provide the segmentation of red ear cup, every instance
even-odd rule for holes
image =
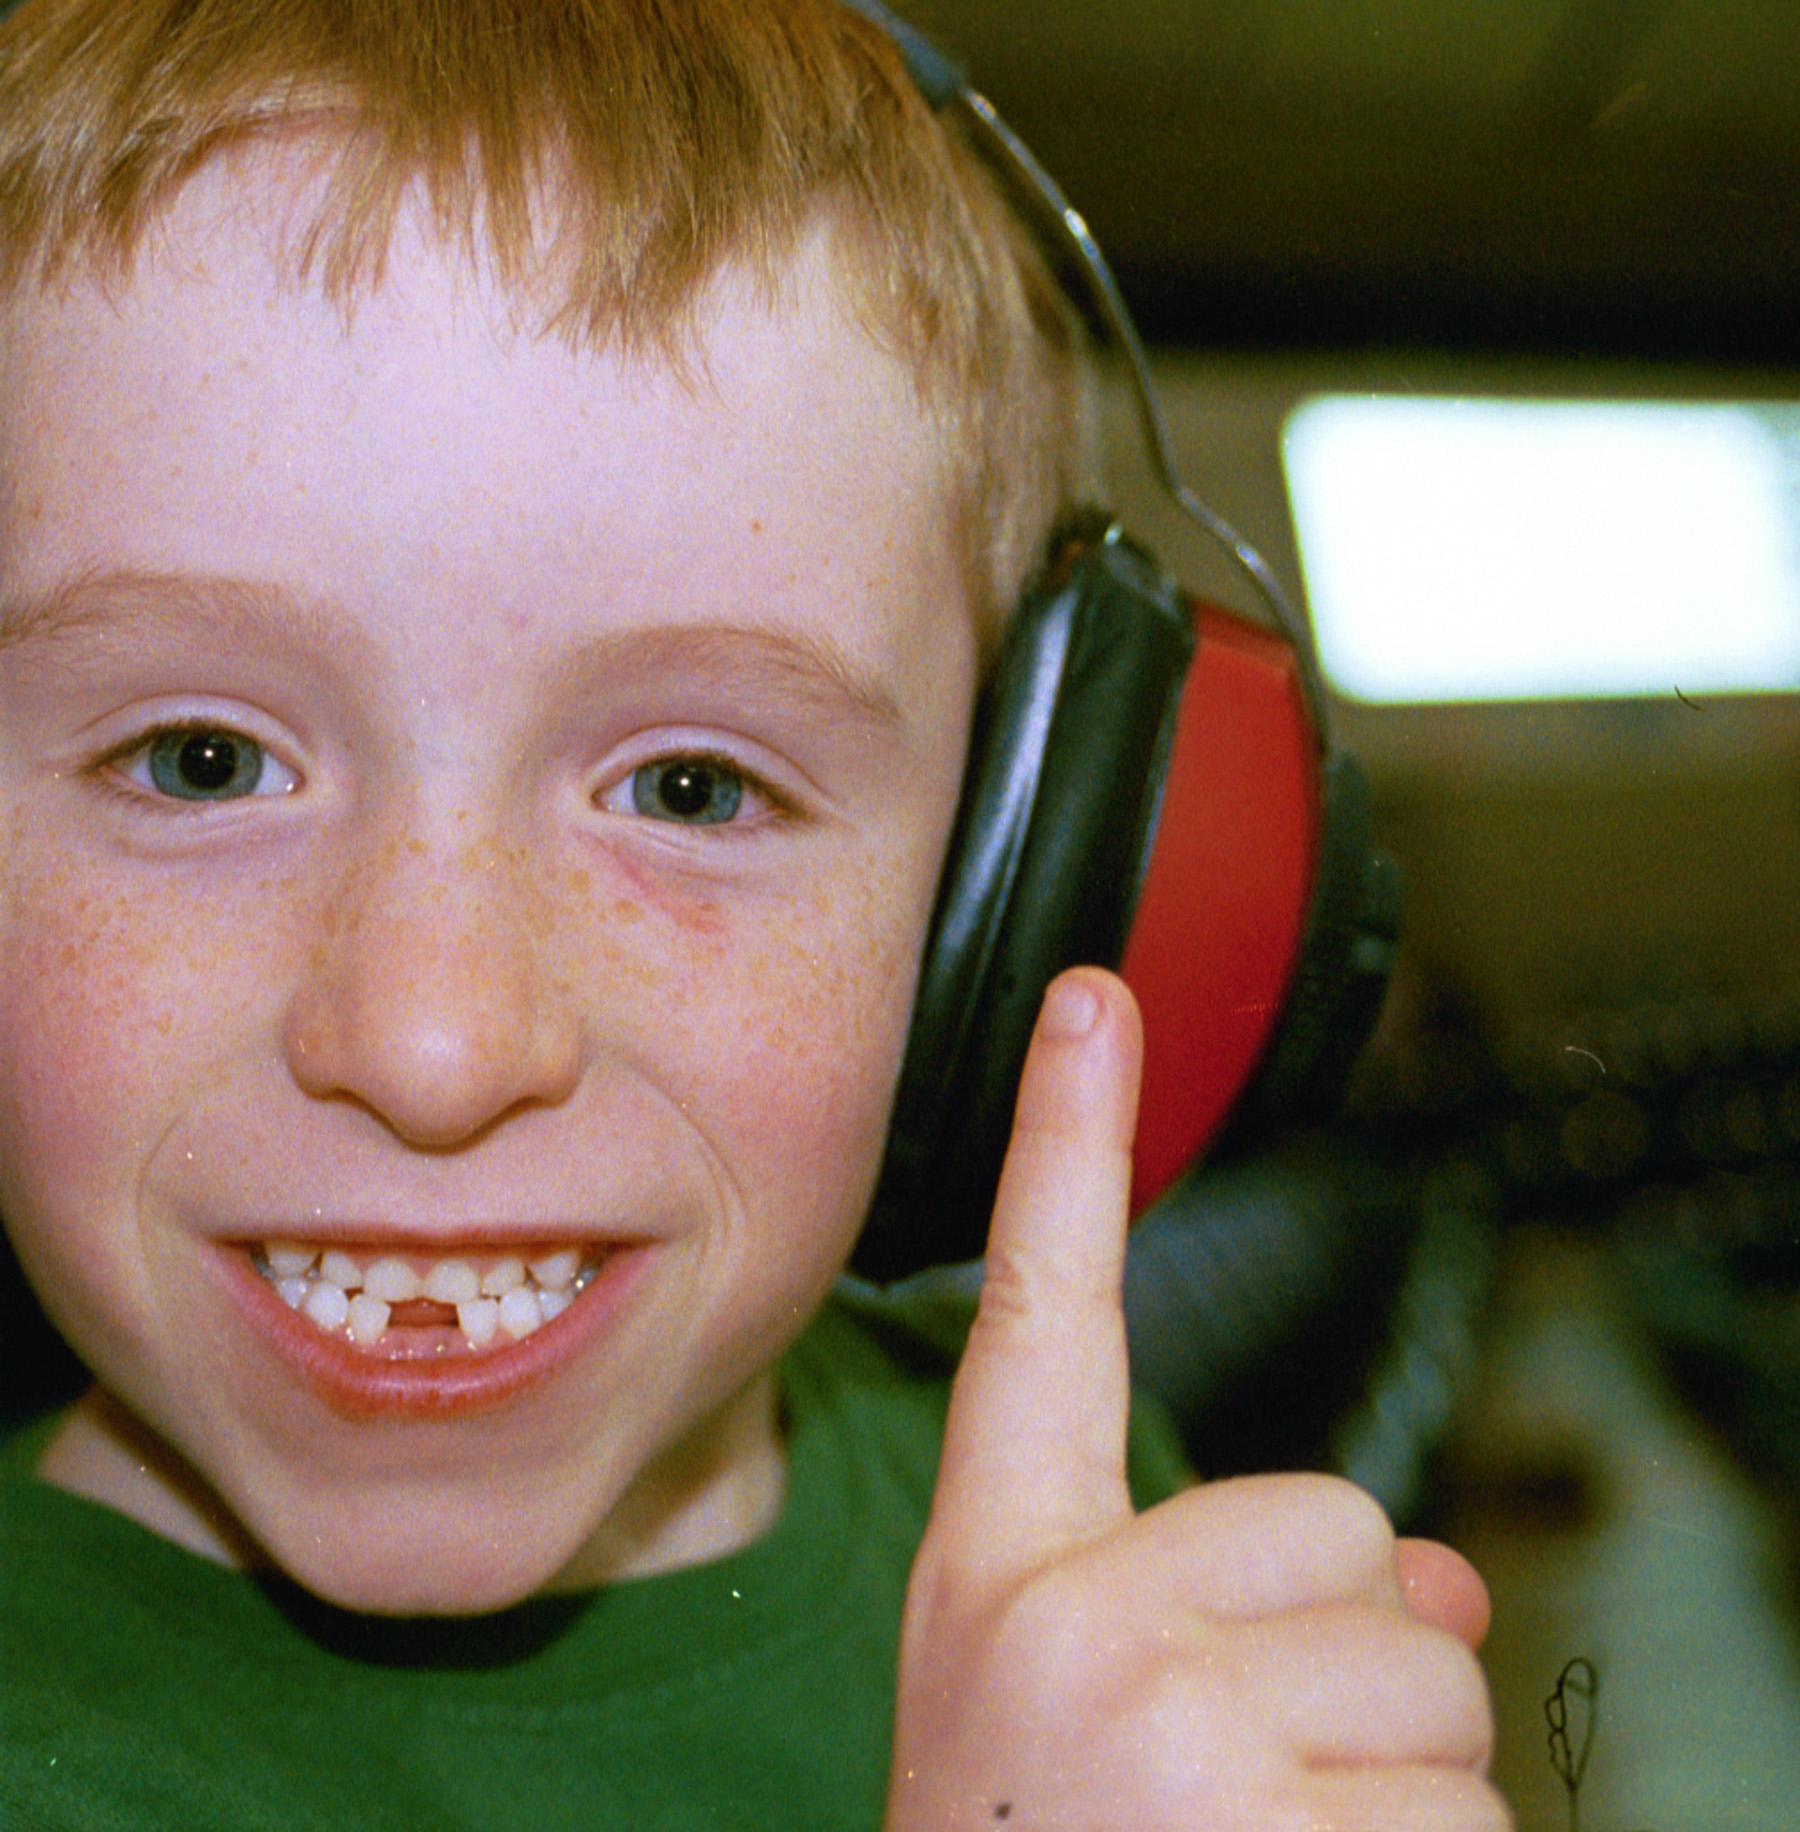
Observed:
[[[1282,639],[1220,610],[1202,606],[1195,615],[1200,642],[1182,700],[1156,836],[1121,969],[1143,1010],[1145,1061],[1135,1160],[1134,1210],[1146,1206],[1188,1167],[1215,1137],[1266,1052],[1286,1006],[1303,946],[1322,836],[1321,756],[1294,652]]]

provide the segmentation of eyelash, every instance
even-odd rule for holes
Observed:
[[[229,802],[276,798],[300,787],[300,775],[259,739],[223,721],[184,719],[159,724],[133,736],[101,756],[94,770],[108,788],[127,801],[184,810],[214,808]],[[235,793],[180,795],[154,780],[154,755],[160,743],[173,738],[222,740],[239,750],[254,751],[258,781],[249,788]],[[271,770],[287,780],[272,791],[263,785]],[[131,766],[141,761],[147,780],[132,775]]]
[[[595,802],[603,811],[672,828],[707,828],[720,836],[740,837],[772,821],[792,821],[801,814],[794,801],[732,755],[702,747],[670,749],[636,763],[595,795]],[[683,768],[729,778],[741,800],[761,805],[744,809],[738,801],[722,817],[683,819],[677,814],[655,814],[645,807],[646,779],[652,773]]]

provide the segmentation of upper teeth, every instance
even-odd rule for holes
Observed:
[[[301,1242],[269,1241],[257,1253],[258,1264],[285,1302],[331,1334],[347,1330],[353,1341],[366,1346],[377,1342],[388,1328],[393,1305],[421,1298],[454,1307],[462,1333],[471,1346],[481,1346],[500,1334],[522,1339],[567,1308],[595,1269],[578,1248],[567,1247],[536,1255],[506,1254],[484,1258],[447,1257],[424,1264],[402,1255],[383,1254],[365,1261],[342,1247],[313,1247]]]

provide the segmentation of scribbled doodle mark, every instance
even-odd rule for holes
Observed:
[[[1549,1729],[1550,1761],[1568,1793],[1570,1832],[1579,1832],[1579,1791],[1591,1749],[1597,1717],[1598,1674],[1591,1660],[1576,1656],[1565,1665],[1544,1707]]]

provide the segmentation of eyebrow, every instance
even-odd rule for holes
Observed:
[[[273,621],[324,624],[325,614],[274,587],[254,580],[133,568],[91,568],[36,592],[0,591],[0,651],[30,643],[47,643],[132,624],[188,627],[198,618],[212,634],[228,635],[232,628]]]
[[[822,717],[848,717],[879,725],[899,725],[902,716],[894,696],[877,676],[858,665],[829,635],[721,621],[670,624],[600,632],[577,644],[570,659],[573,673],[598,679],[626,671],[711,679],[719,684],[794,702]]]
[[[13,589],[0,590],[0,651],[40,637],[47,637],[77,626],[85,620],[78,601],[91,576],[84,575],[45,591],[26,594]]]
[[[854,661],[828,633],[791,631],[723,620],[600,631],[576,643],[557,672],[598,677],[630,668],[673,674],[704,674],[721,682],[809,703],[820,716],[848,716],[884,726],[902,722],[898,704],[884,682]],[[212,639],[229,640],[232,630],[270,622],[308,626],[337,647],[361,639],[322,609],[267,583],[230,577],[129,568],[84,571],[37,593],[0,592],[0,653],[23,644],[73,639],[129,624],[166,625],[186,631],[198,619]]]

